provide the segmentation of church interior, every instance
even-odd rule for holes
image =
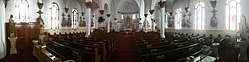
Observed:
[[[0,62],[249,62],[249,21],[247,21],[249,17],[249,5],[249,0],[0,0]]]

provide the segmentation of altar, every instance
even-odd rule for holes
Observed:
[[[127,31],[132,31],[133,27],[132,21],[130,17],[128,16],[123,20],[125,21],[124,24],[124,29],[122,30]]]

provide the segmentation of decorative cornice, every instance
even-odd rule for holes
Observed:
[[[131,12],[122,12],[118,11],[118,13],[123,14],[132,14],[139,13],[139,11]]]

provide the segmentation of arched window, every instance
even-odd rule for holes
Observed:
[[[75,7],[72,11],[72,21],[73,29],[76,29],[78,26],[79,25],[78,20],[78,11]]]
[[[179,7],[176,11],[175,19],[175,23],[174,26],[175,24],[175,29],[181,29],[181,28],[182,20],[181,22],[182,18],[182,13],[181,15],[182,9],[180,8]]]
[[[59,7],[58,6],[54,1],[53,4],[50,5],[50,13],[51,11],[50,15],[51,19],[50,24],[51,29],[59,29]]]
[[[241,13],[240,0],[227,0],[226,5],[226,30],[239,30],[239,26],[240,18]]]
[[[15,18],[15,22],[19,23],[22,22],[27,22],[25,23],[29,22],[29,17],[30,19],[29,14],[29,3],[25,0],[17,0],[15,4],[15,15],[14,13]]]
[[[195,9],[195,13],[194,11],[195,15],[194,14],[195,18],[195,22],[194,20],[195,25],[195,29],[200,30],[204,30],[205,23],[204,19],[205,21],[205,10],[204,6],[205,6],[203,2],[200,2],[196,4]]]

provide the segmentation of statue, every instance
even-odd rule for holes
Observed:
[[[11,45],[10,54],[17,54],[16,45],[16,41],[17,37],[15,35],[15,29],[14,31],[15,27],[15,23],[13,19],[13,15],[10,15],[9,24],[10,37],[7,38],[10,40]]]
[[[37,19],[37,23],[40,24],[40,34],[43,34],[44,23],[42,18],[41,17],[40,15]]]
[[[15,23],[13,19],[13,15],[10,15],[9,23],[9,27],[10,33],[13,33],[14,35]]]
[[[240,27],[239,25],[240,33],[241,35],[240,36],[244,39],[248,40],[249,38],[249,33],[248,35],[249,31],[249,22],[247,21],[245,16],[243,14],[241,17],[241,22],[239,23]]]

